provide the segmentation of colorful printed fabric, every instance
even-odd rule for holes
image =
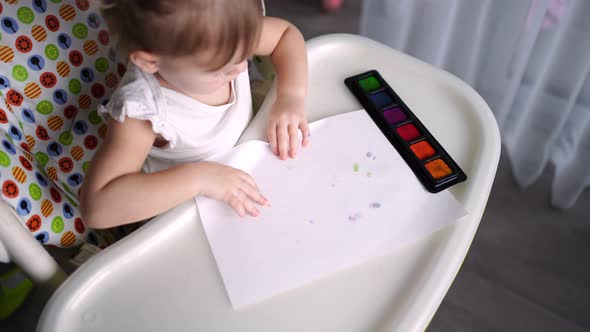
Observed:
[[[4,101],[0,105],[0,183],[2,190],[1,198],[13,207],[25,225],[40,243],[66,247],[88,242],[97,244],[98,238],[85,226],[78,209],[79,189],[91,159],[106,133],[106,125],[96,112],[97,105],[106,102],[124,73],[125,67],[117,62],[115,52],[110,46],[106,26],[97,9],[97,1],[79,0],[74,1],[50,0],[6,0],[0,3],[0,95]]]

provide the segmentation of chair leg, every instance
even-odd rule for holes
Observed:
[[[4,255],[8,257],[8,260],[13,262],[22,269],[33,282],[38,285],[52,290],[56,289],[66,279],[66,275],[53,258],[34,238],[21,223],[12,208],[4,202],[0,200],[0,248],[0,256]]]

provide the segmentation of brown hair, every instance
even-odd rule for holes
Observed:
[[[211,53],[208,59],[201,59],[202,63],[207,65],[207,69],[216,70],[229,63],[235,57],[242,61],[252,54],[260,36],[263,9],[260,0],[104,0],[102,12],[111,32],[117,40],[117,47],[126,54],[139,49],[162,56],[185,56],[207,51]]]

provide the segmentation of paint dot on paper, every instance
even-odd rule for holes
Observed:
[[[350,222],[355,222],[361,218],[361,214],[360,213],[356,213],[351,215],[348,217],[348,219]]]
[[[357,163],[356,162],[353,166],[353,170],[354,172],[358,172],[360,168],[359,164]]]
[[[370,204],[370,208],[380,208],[381,206],[382,205],[378,202],[374,202]]]
[[[372,177],[373,172],[372,174],[372,172],[367,172],[367,176],[370,177]]]
[[[313,219],[309,219],[307,220],[309,224],[315,224],[315,221]]]
[[[370,158],[371,157],[374,155],[370,152],[368,152],[367,151],[366,156]]]
[[[375,160],[376,158],[376,156],[373,156],[372,159]]]

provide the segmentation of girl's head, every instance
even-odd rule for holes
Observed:
[[[146,72],[157,73],[171,84],[187,92],[197,94],[205,94],[216,90],[234,78],[247,67],[246,60],[253,52],[258,43],[262,22],[262,6],[260,0],[105,0],[103,14],[120,50],[128,55],[130,60]]]

